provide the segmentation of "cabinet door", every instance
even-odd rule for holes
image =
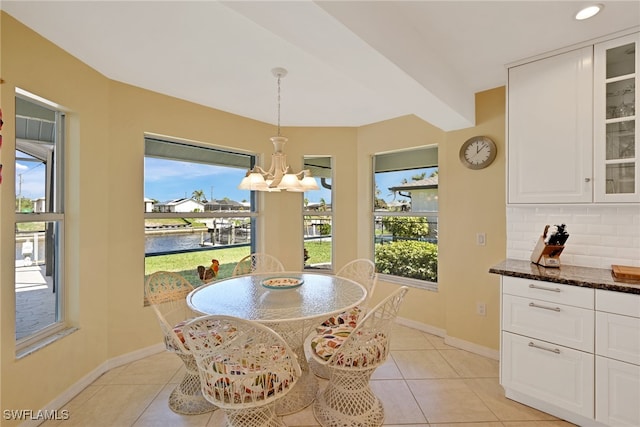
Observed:
[[[596,420],[610,426],[623,427],[640,427],[640,366],[625,363],[598,356],[596,360]]]
[[[592,201],[592,154],[593,86],[592,67],[593,47],[580,49],[511,68],[508,75],[508,203],[575,203]]]
[[[640,202],[640,155],[638,145],[638,135],[640,131],[640,124],[637,118],[637,101],[640,90],[637,83],[640,64],[638,49],[640,42],[640,33],[631,35],[595,45],[594,58],[594,145],[595,201],[600,202]]]
[[[594,306],[594,299],[595,294],[593,288],[582,287],[516,277],[502,276],[502,293],[555,303],[580,307],[593,310]]]
[[[503,331],[501,369],[501,380],[504,387],[552,404],[589,418],[594,418],[594,355]]]
[[[588,352],[594,352],[594,311],[586,309],[559,304],[553,304],[543,301],[509,295],[504,294],[503,299],[503,330],[529,336]]]
[[[640,366],[640,318],[631,317],[602,312],[596,312],[596,354],[635,364]]]

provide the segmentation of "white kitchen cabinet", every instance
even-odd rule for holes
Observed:
[[[507,276],[502,277],[503,294],[514,295],[543,301],[568,305],[585,308],[593,310],[595,302],[594,290],[589,287],[582,287],[522,278]]]
[[[593,418],[594,408],[594,354],[576,350],[551,343],[507,332],[502,332],[502,350],[501,381],[505,389],[518,392],[550,404],[557,405],[576,414],[589,418]]]
[[[511,67],[508,72],[508,203],[640,203],[640,151],[638,145],[640,126],[636,107],[639,96],[638,77],[640,70],[640,55],[637,48],[640,43],[640,33],[636,33]]]
[[[560,304],[551,304],[543,301],[509,295],[503,295],[503,330],[552,342],[565,346],[584,351],[592,352],[594,345],[594,336],[593,332],[594,316],[593,310],[586,309]]]
[[[604,424],[614,426],[640,426],[640,295],[632,295],[598,289],[595,294],[596,314],[596,419]]]
[[[597,339],[596,354],[607,357],[638,365],[640,366],[640,318],[636,318],[632,317],[609,313],[598,312],[596,314],[596,333]]]
[[[597,427],[640,427],[640,294],[635,294],[503,275],[501,279],[501,332],[500,381],[507,397],[582,426]]]
[[[619,427],[640,427],[640,366],[622,362],[612,359],[596,356],[596,419],[605,425]]]
[[[592,202],[592,173],[593,67],[593,47],[589,46],[510,68],[508,74],[508,203],[569,203]]]
[[[502,276],[501,324],[502,328],[501,363],[501,383],[508,394],[515,392],[535,399],[550,405],[558,405],[574,414],[589,418],[594,418],[594,289],[514,277]]]
[[[640,70],[640,56],[637,50],[640,43],[640,32],[595,45],[594,54],[594,196],[595,202],[640,202],[640,153],[638,147],[638,135],[640,131],[640,123],[637,119],[636,99],[639,99],[638,74]]]

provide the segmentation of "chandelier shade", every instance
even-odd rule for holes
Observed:
[[[286,155],[283,150],[288,139],[280,135],[280,88],[281,80],[288,72],[283,68],[275,68],[271,71],[277,79],[278,94],[277,101],[277,136],[270,138],[274,146],[274,151],[271,157],[271,167],[266,171],[257,165],[248,171],[238,186],[238,189],[244,190],[274,192],[284,191],[299,192],[318,190],[319,186],[309,170],[303,170],[299,172],[292,172],[287,163]]]

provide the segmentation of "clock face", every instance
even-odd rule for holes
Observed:
[[[471,169],[481,169],[486,167],[492,163],[496,156],[496,145],[490,138],[482,136],[470,138],[463,144],[460,150],[460,161],[466,166]]]

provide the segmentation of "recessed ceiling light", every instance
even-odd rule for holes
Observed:
[[[604,6],[601,4],[594,4],[596,5],[591,5],[583,8],[576,14],[575,19],[578,20],[584,20],[590,18],[594,16],[602,10]]]

